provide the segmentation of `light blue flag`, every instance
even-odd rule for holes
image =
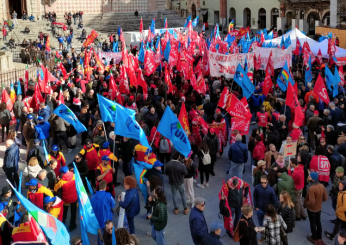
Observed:
[[[334,84],[333,87],[333,97],[337,97],[337,96],[339,93],[338,87],[340,87],[336,84]]]
[[[185,132],[177,118],[169,107],[166,107],[166,109],[159,124],[157,128],[157,131],[161,133],[162,135],[171,140],[176,150],[186,157],[187,157],[191,150],[191,146]]]
[[[113,41],[113,50],[111,51],[115,52],[118,52],[118,41],[116,42]]]
[[[255,89],[255,87],[252,83],[250,79],[248,77],[246,73],[242,67],[240,63],[239,63],[234,77],[234,81],[237,82],[242,89],[243,91],[243,95],[248,99],[250,98]]]
[[[71,124],[75,129],[77,133],[79,133],[87,131],[86,127],[79,121],[75,115],[66,105],[62,104],[61,104],[52,112],[64,120]]]
[[[144,63],[145,52],[144,49],[144,43],[142,42],[139,54],[138,59],[140,62]]]
[[[18,200],[24,207],[32,216],[36,221],[43,231],[50,242],[50,244],[59,245],[65,245],[70,244],[70,236],[64,224],[57,219],[53,216],[44,211],[33,204],[21,194],[12,186],[13,190],[16,195]]]
[[[100,228],[99,224],[88,196],[84,186],[78,170],[75,163],[73,161],[74,169],[75,181],[76,191],[77,189],[78,200],[79,212],[81,220],[81,230],[83,230],[82,226],[83,227],[84,227],[85,232],[88,232],[94,235],[97,235]],[[83,244],[85,244],[85,242],[83,239]]]
[[[339,67],[335,66],[334,74],[334,78],[333,85],[337,85],[338,87],[338,85],[341,81],[341,79],[339,73],[338,68]]]
[[[48,165],[49,163],[49,155],[45,145],[45,143],[43,140],[43,147],[45,156],[47,163]]]
[[[112,245],[116,245],[115,229],[115,226],[113,226],[112,233]]]
[[[145,200],[147,200],[147,193],[146,180],[144,177],[145,172],[146,174],[146,170],[150,169],[154,166],[151,164],[139,161],[135,162],[133,162],[133,167],[134,169],[137,182],[137,183],[141,190]]]
[[[279,75],[277,79],[277,83],[278,85],[282,91],[286,91],[288,86],[288,83],[289,81],[292,85],[293,87],[294,83],[290,75],[289,69],[286,60],[286,62]]]
[[[171,48],[170,40],[169,39],[166,45],[166,47],[164,51],[164,57],[167,62],[169,61],[170,52]]]
[[[326,64],[325,66],[325,74],[326,84],[329,90],[332,91],[332,90],[331,86],[333,85],[334,77],[334,76]]]
[[[195,27],[198,25],[199,20],[199,16],[197,16],[192,22],[192,26]]]
[[[269,32],[271,33],[268,33],[267,37],[269,41],[270,40],[273,39],[273,31]]]
[[[87,185],[89,192],[91,195],[91,197],[94,193],[93,189],[87,177],[85,177]]]
[[[150,30],[154,35],[155,33],[155,19],[152,19],[151,26],[150,25]]]
[[[285,43],[285,48],[287,49],[291,44],[291,40],[289,35],[286,39],[284,45]]]
[[[17,92],[16,90],[17,94],[18,95],[22,95],[21,85],[19,81],[17,87]]]
[[[310,54],[309,59],[306,67],[305,76],[305,86],[307,86],[307,82],[311,82],[312,78],[311,63],[311,56]]]
[[[157,50],[160,44],[160,38],[157,38],[157,39],[155,46],[156,51]]]
[[[281,41],[280,46],[282,47],[283,44],[284,46],[285,40],[283,35]]]
[[[140,143],[144,146],[151,148],[149,144],[145,134],[143,130],[135,119],[135,111],[126,108],[117,103],[110,100],[98,94],[97,93],[97,98],[98,98],[101,117],[103,121],[108,121],[116,123],[115,124],[114,134],[119,135],[126,137],[132,138],[140,141]]]

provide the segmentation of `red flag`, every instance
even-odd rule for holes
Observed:
[[[269,73],[267,72],[266,71],[266,76],[264,82],[262,93],[267,96],[269,92],[273,85],[271,77]]]
[[[144,69],[146,73],[147,76],[149,76],[155,71],[157,66],[156,67],[154,56],[152,51],[150,50],[146,50],[148,51],[145,51],[144,65]]]
[[[305,117],[303,111],[302,113],[302,109],[300,105],[298,103],[298,105],[295,109],[295,113],[294,124],[300,127],[301,125],[302,127],[303,123]]]
[[[266,72],[269,73],[270,76],[274,76],[274,61],[272,51],[271,51],[269,56],[267,66],[266,68]]]
[[[206,90],[207,90],[203,74],[201,73],[203,72],[199,72],[197,78],[196,88],[195,90],[199,93],[204,95],[206,94]],[[194,76],[194,74],[191,75]]]
[[[126,68],[122,65],[120,67],[120,82],[119,89],[121,93],[125,94],[129,94],[130,92],[129,87],[128,80],[126,72]]]
[[[303,57],[304,65],[306,66],[308,62],[309,58],[310,55],[311,57],[311,64],[315,62],[316,58],[312,52],[308,43],[309,42],[304,42],[303,47]]]
[[[109,91],[108,91],[111,96],[111,100],[114,100],[116,97],[118,102],[120,104],[122,104],[122,98],[117,86],[114,79],[112,72],[110,72],[109,89]]]
[[[65,81],[68,77],[68,76],[65,68],[62,63],[61,61],[59,67],[63,75]]]
[[[50,52],[51,51],[50,46],[49,35],[47,35],[46,44],[45,45],[46,51]]]
[[[246,120],[247,110],[243,104],[243,103],[238,100],[238,98],[225,87],[222,93],[219,101],[218,106],[224,109],[232,116],[238,117]]]
[[[342,86],[344,86],[345,82],[344,71],[343,70],[343,66],[341,65],[337,68],[340,68],[338,70],[341,81],[339,84]]]
[[[317,55],[317,63],[320,65],[324,64],[323,63],[323,59],[322,54],[320,48]]]
[[[140,25],[140,33],[142,33],[143,29],[143,23],[142,18],[141,16]]]
[[[40,103],[43,103],[44,101],[43,97],[42,96],[41,92],[39,88],[39,86],[36,82],[35,89],[32,100],[31,107],[34,109],[38,110],[39,108]]]
[[[329,98],[327,90],[323,80],[321,76],[321,74],[319,74],[314,88],[313,91],[320,99],[328,105],[330,101]]]
[[[25,75],[24,87],[25,93],[26,93],[28,89],[29,76],[28,71],[28,65],[26,66]]]
[[[94,54],[96,64],[99,68],[99,72],[103,74],[105,70],[105,66],[104,65],[99,57],[95,51]]]
[[[335,41],[332,37],[331,39],[328,39],[328,52],[329,56],[334,56],[336,51],[336,48]]]
[[[240,103],[241,101],[247,111],[246,117],[247,117],[248,120],[249,118],[249,122],[252,117],[252,113],[250,111],[247,99],[245,98],[247,97],[243,97],[240,101]]]
[[[63,95],[62,86],[60,86],[60,91],[58,99],[58,105],[63,104],[64,104],[64,99]]]
[[[261,60],[260,53],[257,58],[254,54],[255,66],[255,70],[260,70],[261,66]]]
[[[145,80],[144,79],[142,72],[142,70],[140,69],[138,69],[138,76],[137,81],[138,85],[142,87],[143,93],[143,98],[146,100],[148,96],[147,88],[147,84]]]
[[[286,104],[293,110],[298,107],[299,103],[297,93],[295,89],[294,88],[290,82],[288,85],[287,91],[286,102]]]
[[[185,132],[187,132],[187,134],[190,134],[190,132],[188,118],[186,110],[185,103],[183,102],[181,107],[178,119],[181,124],[182,127]]]
[[[2,103],[6,103],[7,107],[7,108],[10,112],[13,108],[13,104],[9,95],[4,86],[3,84],[3,88],[1,101]]]
[[[260,44],[261,42],[262,44],[265,40],[263,32],[261,32]]]
[[[300,55],[300,50],[301,44],[298,38],[296,40],[296,47],[294,51],[293,52],[296,56]]]
[[[166,64],[165,73],[165,81],[168,86],[168,93],[173,93],[173,86],[171,80],[170,73],[171,75],[171,70],[168,64]]]

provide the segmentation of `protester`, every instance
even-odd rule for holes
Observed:
[[[16,143],[13,140],[9,139],[6,142],[6,148],[3,161],[3,165],[2,167],[5,173],[6,177],[11,183],[14,187],[20,188],[19,185],[18,166],[19,158],[19,148]]]
[[[2,210],[6,209],[7,212],[6,217],[6,218],[9,222],[14,223],[14,221],[17,210],[18,209],[17,204],[20,204],[20,202],[14,202],[11,196],[12,196],[12,191],[10,187],[8,186],[4,186],[2,189],[2,190],[0,198],[0,210]]]
[[[284,191],[288,192],[293,202],[295,201],[295,187],[294,182],[292,177],[287,174],[283,169],[279,169],[277,172],[278,178],[278,193],[280,193],[283,191]]]
[[[260,184],[261,179],[262,175],[267,175],[265,170],[266,168],[266,162],[262,160],[260,160],[259,162],[258,160],[257,166],[253,171],[253,185],[254,187],[258,185],[259,184]]]
[[[9,125],[12,119],[10,112],[7,108],[7,105],[4,101],[0,106],[0,122],[2,133],[2,142],[5,142],[4,134],[5,128],[6,126],[6,135],[8,135],[9,129]]]
[[[57,168],[54,169],[56,176],[59,176],[60,174],[60,170],[61,168],[66,166],[66,161],[64,156],[62,152],[59,151],[59,149],[58,145],[52,145],[52,149],[49,155],[48,154],[48,159],[49,161],[53,159],[57,160]]]
[[[247,162],[248,158],[248,152],[247,148],[245,144],[241,143],[243,137],[239,134],[237,134],[235,143],[231,144],[230,149],[229,147],[228,157],[231,162],[231,166],[229,171],[232,178],[233,177],[235,176],[241,179],[243,175],[243,171],[245,167],[245,163]]]
[[[198,170],[200,175],[200,179],[201,183],[198,183],[197,186],[203,189],[206,185],[208,188],[209,184],[209,176],[211,169],[211,161],[209,152],[209,148],[206,142],[202,141],[200,144],[198,152],[198,160],[199,158]],[[205,179],[206,181],[204,183],[204,176],[205,174]]]
[[[208,133],[203,139],[207,144],[209,149],[209,153],[211,158],[210,174],[213,176],[215,176],[214,170],[214,166],[216,161],[216,156],[220,149],[219,148],[219,139],[217,135],[215,133],[215,129],[211,128],[210,128]]]
[[[44,199],[44,206],[46,211],[50,214],[56,218],[61,221],[63,221],[64,206],[64,202],[58,197],[57,196],[53,197],[49,196],[46,196]]]
[[[277,214],[275,207],[271,204],[268,204],[266,210],[266,215],[264,216],[263,225],[264,229],[265,227],[265,232],[264,239],[262,238],[264,240],[269,244],[274,245],[281,245],[282,240],[281,239],[280,232],[281,226],[285,231],[287,228],[287,226],[282,217],[282,216]]]
[[[164,235],[165,234],[164,229],[166,227],[168,218],[167,209],[166,205],[167,205],[166,197],[165,196],[163,191],[161,187],[157,187],[154,191],[153,196],[149,197],[150,202],[150,198],[155,200],[154,208],[152,214],[148,215],[148,217],[152,223],[152,232],[151,232],[153,239],[157,242],[155,243],[159,245],[163,245],[165,244]]]
[[[288,192],[286,191],[282,191],[279,196],[279,199],[280,203],[278,207],[278,215],[279,213],[282,217],[287,226],[286,232],[288,233],[292,232],[295,225],[295,214],[294,205]]]
[[[213,222],[210,227],[210,233],[205,234],[202,239],[200,244],[203,245],[222,245],[221,241],[219,241],[221,232],[223,228],[223,225],[219,223],[215,222]]]
[[[44,168],[46,160],[45,151],[44,153],[44,149],[41,145],[40,147],[40,140],[38,139],[34,139],[34,143],[33,148],[29,151],[26,162],[27,161],[28,163],[32,157],[36,157],[38,161],[41,168]]]
[[[241,208],[242,215],[240,220],[238,224],[240,241],[240,245],[257,245],[257,233],[255,232],[259,231],[257,227],[256,227],[253,220],[252,219],[253,214],[253,210],[252,206],[248,204],[244,204]]]
[[[193,208],[195,196],[194,195],[194,190],[193,185],[194,181],[193,177],[195,176],[197,172],[197,168],[195,165],[194,161],[192,160],[190,154],[191,156],[192,152],[190,152],[189,156],[183,160],[185,162],[183,162],[186,167],[188,174],[184,176],[184,184],[186,197],[186,201],[187,203],[191,203]]]
[[[125,228],[119,228],[115,231],[116,243],[116,244],[121,245],[139,245],[139,242],[137,238],[134,234],[130,234],[128,230]]]
[[[47,196],[54,197],[52,192],[50,190],[38,183],[36,179],[32,179],[28,182],[24,184],[28,187],[28,189],[27,196],[29,201],[30,201],[35,205],[40,208],[43,209],[44,205],[44,198]]]
[[[204,235],[208,233],[208,229],[206,221],[203,212],[205,208],[205,199],[198,197],[195,200],[194,206],[191,211],[189,219],[190,230],[192,238],[193,241],[195,245],[200,245]]]
[[[98,190],[99,188],[99,183],[102,181],[106,181],[107,185],[106,187],[106,191],[112,194],[113,197],[115,197],[114,187],[113,178],[113,174],[115,173],[115,169],[110,166],[109,161],[110,161],[109,157],[105,155],[105,156],[102,157],[102,162],[96,169],[96,181],[97,179],[96,186]]]
[[[54,186],[57,180],[57,177],[54,170],[56,169],[57,165],[57,160],[53,159],[48,162],[47,166],[45,166],[45,170],[47,171],[48,187],[51,190],[55,189],[54,188]]]
[[[95,183],[96,178],[95,173],[95,169],[97,168],[98,164],[98,158],[97,151],[95,147],[90,139],[87,139],[83,148],[80,152],[80,153],[87,162],[88,166],[88,179],[92,186],[95,187],[96,185],[96,181]]]

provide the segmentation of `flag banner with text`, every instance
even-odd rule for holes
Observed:
[[[285,64],[287,61],[288,66],[291,67],[292,61],[292,49],[291,45],[286,49],[284,50],[276,48],[267,48],[255,47],[254,50],[256,57],[260,57],[260,59],[261,65],[260,70],[266,70],[266,67],[268,63],[268,59],[270,55],[271,51],[274,59],[274,69],[282,68]]]

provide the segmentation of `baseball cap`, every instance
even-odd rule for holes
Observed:
[[[110,160],[109,157],[105,155],[105,156],[102,157],[102,161],[105,160],[105,161],[109,161]]]
[[[156,162],[155,160],[153,167],[160,167],[164,165],[165,164],[162,164],[158,159]]]
[[[214,128],[210,128],[210,133],[214,132],[215,134],[215,129]]]
[[[2,188],[2,196],[3,196],[8,193],[12,191],[10,187],[8,186],[6,186]]]
[[[56,197],[46,196],[44,199],[44,204],[51,203],[49,202],[54,202],[56,199]]]
[[[337,167],[335,171],[338,173],[344,173],[344,168],[340,166],[338,167]]]
[[[28,114],[27,117],[29,119],[33,119],[33,118],[32,114]]]
[[[39,120],[44,120],[42,116],[40,116],[36,119]]]
[[[32,179],[24,185],[29,186],[36,186],[37,184],[37,180],[36,179]]]
[[[60,174],[61,173],[65,174],[65,173],[69,172],[69,170],[67,166],[65,166],[59,169]]]
[[[314,113],[314,115],[319,115],[319,111],[317,110],[315,110]]]
[[[52,145],[52,150],[54,151],[58,151],[59,150],[58,145]]]
[[[106,143],[103,143],[102,147],[103,149],[107,149],[109,146],[109,142],[104,142]]]
[[[210,227],[210,232],[214,232],[220,229],[223,229],[223,224],[217,222],[213,222]]]

